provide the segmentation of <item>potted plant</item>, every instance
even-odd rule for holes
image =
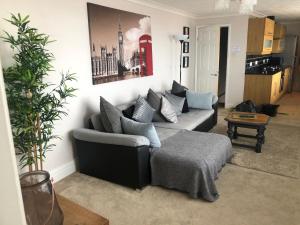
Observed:
[[[57,85],[51,84],[45,80],[54,70],[51,63],[54,59],[53,55],[46,47],[51,42],[48,35],[38,32],[38,30],[29,26],[29,16],[23,17],[19,14],[15,15],[12,14],[10,19],[6,20],[17,28],[17,33],[15,36],[6,32],[2,38],[5,42],[9,43],[14,53],[13,58],[14,64],[3,70],[6,91],[7,95],[14,142],[16,150],[16,154],[20,155],[19,163],[22,168],[28,166],[29,172],[25,173],[20,176],[20,180],[27,223],[31,225],[47,224],[48,225],[58,225],[63,224],[63,215],[55,196],[49,173],[43,170],[43,162],[46,157],[46,152],[52,149],[55,145],[52,141],[60,136],[53,134],[55,121],[60,119],[67,114],[65,107],[68,98],[74,96],[75,88],[68,86],[69,82],[75,81],[74,73],[61,73],[61,80]]]
[[[3,70],[11,122],[13,136],[16,152],[20,157],[19,161],[22,168],[28,166],[29,171],[38,170],[43,170],[43,162],[46,157],[46,152],[50,150],[54,147],[53,140],[60,137],[53,134],[55,121],[60,119],[67,114],[65,107],[67,103],[66,99],[73,96],[76,89],[68,86],[68,83],[75,80],[74,74],[69,72],[61,74],[61,79],[60,83],[56,85],[48,83],[45,79],[54,68],[51,64],[54,59],[53,54],[46,48],[51,41],[48,35],[38,32],[38,29],[29,26],[30,21],[29,16],[23,17],[19,14],[15,15],[12,14],[10,19],[6,20],[17,28],[17,33],[15,36],[6,32],[2,38],[5,42],[9,43],[14,53],[13,57],[14,64]]]

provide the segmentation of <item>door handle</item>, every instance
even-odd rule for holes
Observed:
[[[215,74],[211,74],[211,76],[216,76],[217,78],[218,74],[216,72]]]

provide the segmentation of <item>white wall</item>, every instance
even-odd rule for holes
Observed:
[[[17,170],[16,161],[14,154],[13,142],[10,127],[6,97],[5,93],[2,73],[1,60],[0,61],[0,141],[1,145],[0,150],[1,157],[0,158],[0,175],[1,179],[0,192],[0,197],[1,201],[0,206],[0,224],[22,225],[26,225],[20,186],[19,181]]]
[[[205,25],[211,25],[215,24],[218,25],[230,25],[229,44],[230,45],[228,49],[230,57],[229,58],[230,62],[229,67],[229,74],[227,74],[226,101],[226,108],[232,107],[243,101],[244,87],[245,69],[245,65],[247,45],[248,20],[248,16],[232,16],[230,17],[223,17],[217,18],[203,19],[197,20],[196,25],[200,26]],[[235,50],[238,49],[238,51]]]
[[[49,170],[56,172],[63,170],[70,172],[74,169],[73,161],[74,155],[70,139],[71,131],[75,128],[82,127],[84,122],[88,115],[99,110],[99,96],[102,95],[114,104],[118,104],[133,100],[140,94],[145,94],[150,87],[156,90],[162,90],[169,88],[173,79],[179,79],[179,44],[173,40],[172,35],[181,33],[183,26],[190,26],[191,30],[191,60],[189,69],[183,69],[183,84],[189,87],[194,87],[194,65],[193,61],[194,57],[194,21],[186,17],[132,3],[124,0],[91,0],[90,2],[142,14],[151,16],[152,26],[154,76],[110,83],[93,86],[91,78],[90,53],[88,25],[86,0],[50,0],[46,1],[30,0],[2,0],[0,10],[0,18],[9,18],[10,13],[20,13],[24,15],[30,15],[31,21],[31,25],[37,28],[42,32],[49,34],[56,42],[52,44],[49,48],[54,54],[56,58],[54,65],[57,72],[69,70],[77,74],[78,81],[76,85],[80,89],[77,93],[77,97],[69,100],[69,116],[64,118],[56,124],[56,133],[63,137],[63,141],[57,141],[57,145],[53,152],[49,152],[45,167]],[[11,63],[11,51],[8,45],[0,41],[0,55],[2,59],[4,68]],[[0,22],[0,30],[5,30],[10,32],[14,31],[8,23],[1,19]],[[54,72],[49,80],[55,83],[60,78]]]

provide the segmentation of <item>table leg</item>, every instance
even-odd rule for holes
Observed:
[[[238,126],[234,126],[234,128],[233,139],[237,139],[238,138],[237,127]]]
[[[263,144],[265,139],[264,132],[265,130],[265,126],[261,126],[256,130],[258,131],[257,138],[256,151],[257,153],[261,153],[261,149],[262,145]]]
[[[229,139],[230,137],[230,139],[232,143],[232,139],[234,138],[234,131],[233,130],[234,126],[229,122],[228,123],[228,128],[227,132]]]

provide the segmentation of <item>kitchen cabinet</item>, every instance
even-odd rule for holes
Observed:
[[[274,39],[284,39],[286,34],[286,26],[278,23],[275,24],[274,33]]]
[[[284,74],[284,84],[283,91],[284,93],[288,92],[288,88],[290,83],[291,73],[291,67],[287,67],[286,69],[285,67]]]
[[[254,74],[246,74],[245,78],[244,95],[244,100],[252,100],[256,105],[267,104],[273,104],[281,98],[287,90],[287,86],[283,86],[283,89],[281,87],[281,82],[282,71],[279,72],[272,75]],[[288,82],[283,82],[285,83],[282,85],[287,85]],[[284,79],[285,81],[288,79]]]
[[[283,52],[285,45],[285,39],[275,39],[273,40],[272,53],[279,53]]]
[[[248,28],[247,49],[247,54],[250,55],[259,55],[270,54],[272,51],[273,43],[274,29],[275,23],[273,20],[266,18],[251,18],[250,20],[249,18]]]

